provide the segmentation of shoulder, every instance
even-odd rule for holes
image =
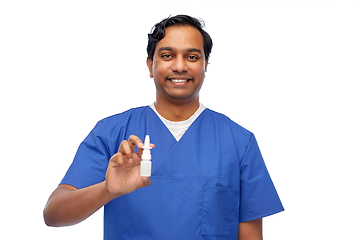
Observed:
[[[207,108],[206,111],[209,116],[211,116],[219,121],[224,126],[233,132],[241,135],[250,137],[254,134],[253,133],[234,121],[227,116],[223,114]]]
[[[259,148],[254,134],[250,131],[235,122],[225,115],[211,110],[209,110],[209,114],[210,114],[221,120],[222,132],[223,140],[224,144],[230,146],[234,146],[237,152],[238,158],[240,164],[242,162],[247,151],[251,148],[257,151]]]
[[[128,138],[128,132],[133,133],[133,131],[139,123],[148,115],[151,110],[149,106],[144,106],[130,109],[121,113],[110,116],[98,121],[94,128],[92,130],[87,137],[86,140],[96,141],[101,140],[101,142],[109,148],[111,153],[114,154],[118,149],[119,145],[121,141]]]
[[[139,124],[142,120],[146,118],[146,117],[152,109],[148,106],[139,107],[130,109],[121,113],[116,114],[105,118],[97,122],[97,123],[93,130],[94,133],[102,136],[103,135],[108,139],[116,139],[123,135],[126,130],[130,128],[135,128],[136,124]]]
[[[144,106],[140,107],[134,108],[128,110],[121,113],[115,114],[116,115],[109,116],[99,121],[99,123],[100,123],[106,126],[116,124],[116,125],[125,123],[129,121],[130,119],[139,117],[141,115],[145,112],[149,110],[151,110],[149,106]]]

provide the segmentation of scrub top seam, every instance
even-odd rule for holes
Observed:
[[[240,164],[241,166],[243,162],[246,157],[249,150],[251,144],[254,138],[254,134],[251,134],[249,141],[247,145],[244,153],[241,159],[240,160]]]
[[[220,138],[219,155],[219,165],[218,174],[218,178],[221,179],[222,169],[222,165],[223,155],[222,157],[223,149],[223,136],[222,132],[223,133],[222,125],[223,123],[221,118],[220,122],[221,120],[219,132],[220,132]]]
[[[108,140],[108,138],[104,123],[102,121],[98,122],[101,124],[102,128],[101,128],[104,133],[105,139],[104,138],[105,142],[105,145],[107,152],[106,154],[108,155],[108,159],[110,159],[111,156],[110,151]]]

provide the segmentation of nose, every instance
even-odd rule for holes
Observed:
[[[187,63],[185,59],[181,57],[177,57],[173,60],[172,64],[171,69],[173,72],[179,72],[179,73],[183,72],[187,72],[188,70],[188,68]]]

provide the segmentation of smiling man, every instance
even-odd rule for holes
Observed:
[[[104,239],[227,239],[258,240],[262,239],[262,218],[284,210],[266,168],[254,135],[225,116],[204,107],[199,101],[199,93],[204,80],[212,45],[212,41],[199,20],[185,15],[179,15],[165,19],[156,25],[149,36],[147,65],[156,86],[156,101],[150,106],[135,108],[114,116],[101,120],[81,144],[72,164],[57,189],[52,193],[44,210],[44,219],[48,226],[63,226],[75,224],[85,219],[104,205]],[[146,135],[151,135],[152,145],[152,173],[150,178],[140,176],[140,158],[143,144],[141,140]]]
[[[174,121],[182,121],[187,119],[199,108],[199,93],[203,83],[208,62],[205,58],[204,53],[204,42],[201,33],[195,28],[191,26],[171,26],[166,29],[166,36],[156,46],[154,56],[148,58],[147,62],[150,72],[150,77],[153,77],[156,85],[156,107],[159,112],[165,111],[172,115],[172,111],[164,110],[172,105],[180,106],[184,106],[187,111],[183,116],[168,116]]]
[[[183,26],[175,25],[166,28],[166,36],[157,43],[153,56],[150,52],[147,62],[150,73],[150,77],[154,78],[156,89],[156,100],[155,104],[156,108],[160,114],[167,119],[173,121],[182,121],[188,119],[199,107],[199,93],[204,80],[208,62],[208,56],[206,57],[204,53],[204,40],[202,35],[198,29],[187,25]],[[209,36],[208,44],[213,44]],[[174,112],[174,106],[179,109]]]

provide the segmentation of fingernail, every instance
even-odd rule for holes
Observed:
[[[128,161],[128,163],[132,164],[133,163],[133,159],[131,158],[129,158]]]

